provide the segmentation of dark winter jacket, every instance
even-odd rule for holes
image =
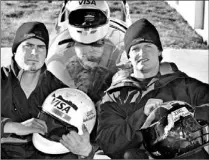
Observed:
[[[100,108],[98,112],[98,120],[97,141],[103,152],[112,158],[122,158],[125,151],[131,148],[139,148],[142,143],[142,135],[139,130],[143,124],[147,116],[145,115],[143,110],[146,103],[150,98],[162,99],[164,102],[174,100],[178,100],[187,102],[193,106],[199,106],[203,104],[209,103],[209,85],[201,82],[193,78],[188,77],[185,73],[179,71],[173,62],[170,66],[167,62],[165,65],[161,65],[159,74],[150,81],[146,86],[142,86],[142,83],[138,81],[124,72],[119,73],[119,78],[113,79],[112,85],[107,91],[100,105]],[[195,117],[199,119],[203,119],[209,121],[209,107],[200,107],[196,109]]]
[[[23,91],[17,78],[19,71],[17,65],[13,61],[12,66],[6,68],[2,68],[2,76],[1,74],[2,80],[1,84],[2,86],[2,98],[1,105],[2,111],[1,128],[2,134],[1,138],[11,135],[3,133],[3,129],[4,125],[7,121],[22,122],[26,120],[34,117],[36,118],[39,112],[44,101],[48,95],[57,89],[67,87],[69,87],[64,84],[58,79],[50,72],[46,70],[40,76],[40,78],[36,88],[31,94],[28,99],[26,97]],[[88,80],[92,80],[92,86],[87,93],[92,100],[96,103],[97,101],[101,99],[101,95],[103,95],[104,91],[109,87],[111,82],[112,74],[107,72],[101,68],[98,67],[91,71],[89,75],[89,79],[85,78]],[[21,149],[25,146],[21,146],[20,149],[16,147],[12,149],[10,144],[2,144],[2,149],[5,146],[6,153],[10,153],[14,152],[12,155],[13,155],[19,158],[26,158],[31,154],[25,155],[27,151],[28,146],[23,150]],[[96,130],[96,126],[91,135],[91,140],[95,143]],[[20,151],[22,153],[16,153],[15,152]],[[77,87],[80,86],[79,82]],[[101,78],[105,76],[107,78]],[[94,146],[94,149],[98,147]],[[15,155],[18,154],[18,156]],[[31,143],[30,144],[32,147]],[[25,154],[24,151],[25,150]]]
[[[21,71],[18,67],[13,58],[10,66],[1,68],[1,138],[10,138],[11,134],[6,134],[3,132],[4,124],[9,121],[20,122],[22,122],[31,118],[36,118],[41,108],[41,105],[37,106],[31,105],[29,104],[37,103],[35,98],[37,94],[44,94],[44,88],[42,88],[43,92],[39,93],[35,92],[35,91],[31,93],[27,100],[27,98],[25,94],[20,85],[20,83],[18,79],[18,75]],[[21,159],[26,158],[39,158],[35,150],[36,150],[33,146],[31,141],[30,142],[22,144],[17,144],[19,143],[13,144],[14,143],[6,144],[1,144],[2,156],[2,157],[9,158],[17,158]],[[46,82],[48,81],[46,80],[42,80],[47,77],[49,82],[55,80],[57,85],[47,84],[49,86],[53,89],[60,88],[61,84],[50,72],[43,72],[47,69],[45,65],[43,66],[39,81],[35,90],[39,88],[41,83]],[[31,135],[27,136],[24,138],[31,139]]]

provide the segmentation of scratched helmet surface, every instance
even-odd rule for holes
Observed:
[[[70,34],[74,40],[81,43],[88,44],[95,42],[105,37],[108,32],[108,30],[110,22],[110,10],[108,5],[106,1],[86,0],[81,0],[77,1],[68,1],[66,5],[66,8],[69,14],[68,17],[68,27]]]
[[[50,94],[45,100],[42,106],[42,110],[38,117],[40,119],[44,120],[46,123],[48,131],[45,135],[43,135],[36,133],[33,134],[33,143],[36,148],[40,151],[44,153],[51,154],[61,154],[71,152],[59,142],[63,134],[67,134],[72,130],[77,131],[79,135],[83,135],[82,126],[84,124],[90,134],[95,124],[96,118],[96,112],[94,104],[90,98],[83,92],[79,90],[70,88],[63,88],[55,91]]]
[[[164,103],[158,108],[153,111],[148,117],[144,125],[141,129],[144,141],[144,147],[154,159],[164,159],[183,158],[200,151],[204,146],[208,145],[209,141],[209,128],[207,122],[203,121],[196,120],[194,117],[194,108],[186,102],[178,101],[171,101]]]

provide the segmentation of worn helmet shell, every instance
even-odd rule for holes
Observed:
[[[42,111],[39,115],[39,119],[41,119],[45,121],[47,125],[48,133],[43,136],[37,133],[33,133],[33,143],[36,148],[42,152],[49,154],[61,154],[71,152],[59,142],[63,134],[66,134],[73,130],[77,132],[81,135],[83,134],[82,125],[85,125],[90,134],[93,129],[95,124],[96,118],[96,113],[95,106],[91,99],[83,92],[79,90],[70,88],[63,88],[55,91],[50,94],[45,100],[42,107]]]
[[[197,121],[194,117],[194,108],[186,102],[178,101],[172,101],[164,103],[161,107],[154,110],[152,114],[150,114],[145,122],[145,127],[141,129],[143,136],[144,142],[144,146],[153,158],[160,159],[180,158],[188,155],[200,149],[209,143],[209,131],[208,124],[202,121],[201,122]]]

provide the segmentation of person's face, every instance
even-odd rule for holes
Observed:
[[[15,60],[21,69],[25,69],[23,70],[34,72],[40,69],[44,64],[46,56],[46,47],[44,42],[40,40],[35,38],[30,38],[32,39],[28,39],[22,42],[18,47],[15,54]]]
[[[87,45],[85,45],[80,43],[76,43],[74,47],[75,49],[76,54],[79,59],[84,66],[92,68],[96,66],[97,64],[98,66],[98,64],[101,59],[104,52],[104,44],[101,43],[101,44],[97,42],[98,43]]]
[[[157,46],[151,43],[140,43],[135,45],[134,45],[130,48],[129,55],[130,58],[129,59],[131,62],[134,70],[143,71],[151,71],[152,69],[156,69],[159,63],[159,57],[161,54],[162,53],[158,50]]]

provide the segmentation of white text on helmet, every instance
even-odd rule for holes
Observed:
[[[180,119],[180,116],[185,117],[189,115],[191,115],[191,111],[190,113],[186,107],[183,107],[179,109],[172,112],[171,113],[172,116],[174,121],[175,122]]]
[[[86,113],[86,118],[84,118],[83,122],[86,122],[94,118],[95,116],[96,118],[96,116],[93,110],[91,110]]]
[[[79,108],[77,106],[70,101],[68,101],[64,100],[62,96],[60,94],[57,98],[55,95],[56,94],[52,95],[54,98],[51,103],[53,106],[62,111],[65,111],[67,114],[72,107],[75,111],[76,110]]]
[[[95,0],[80,0],[79,3],[80,5],[87,4],[92,4],[96,5],[96,4]]]

